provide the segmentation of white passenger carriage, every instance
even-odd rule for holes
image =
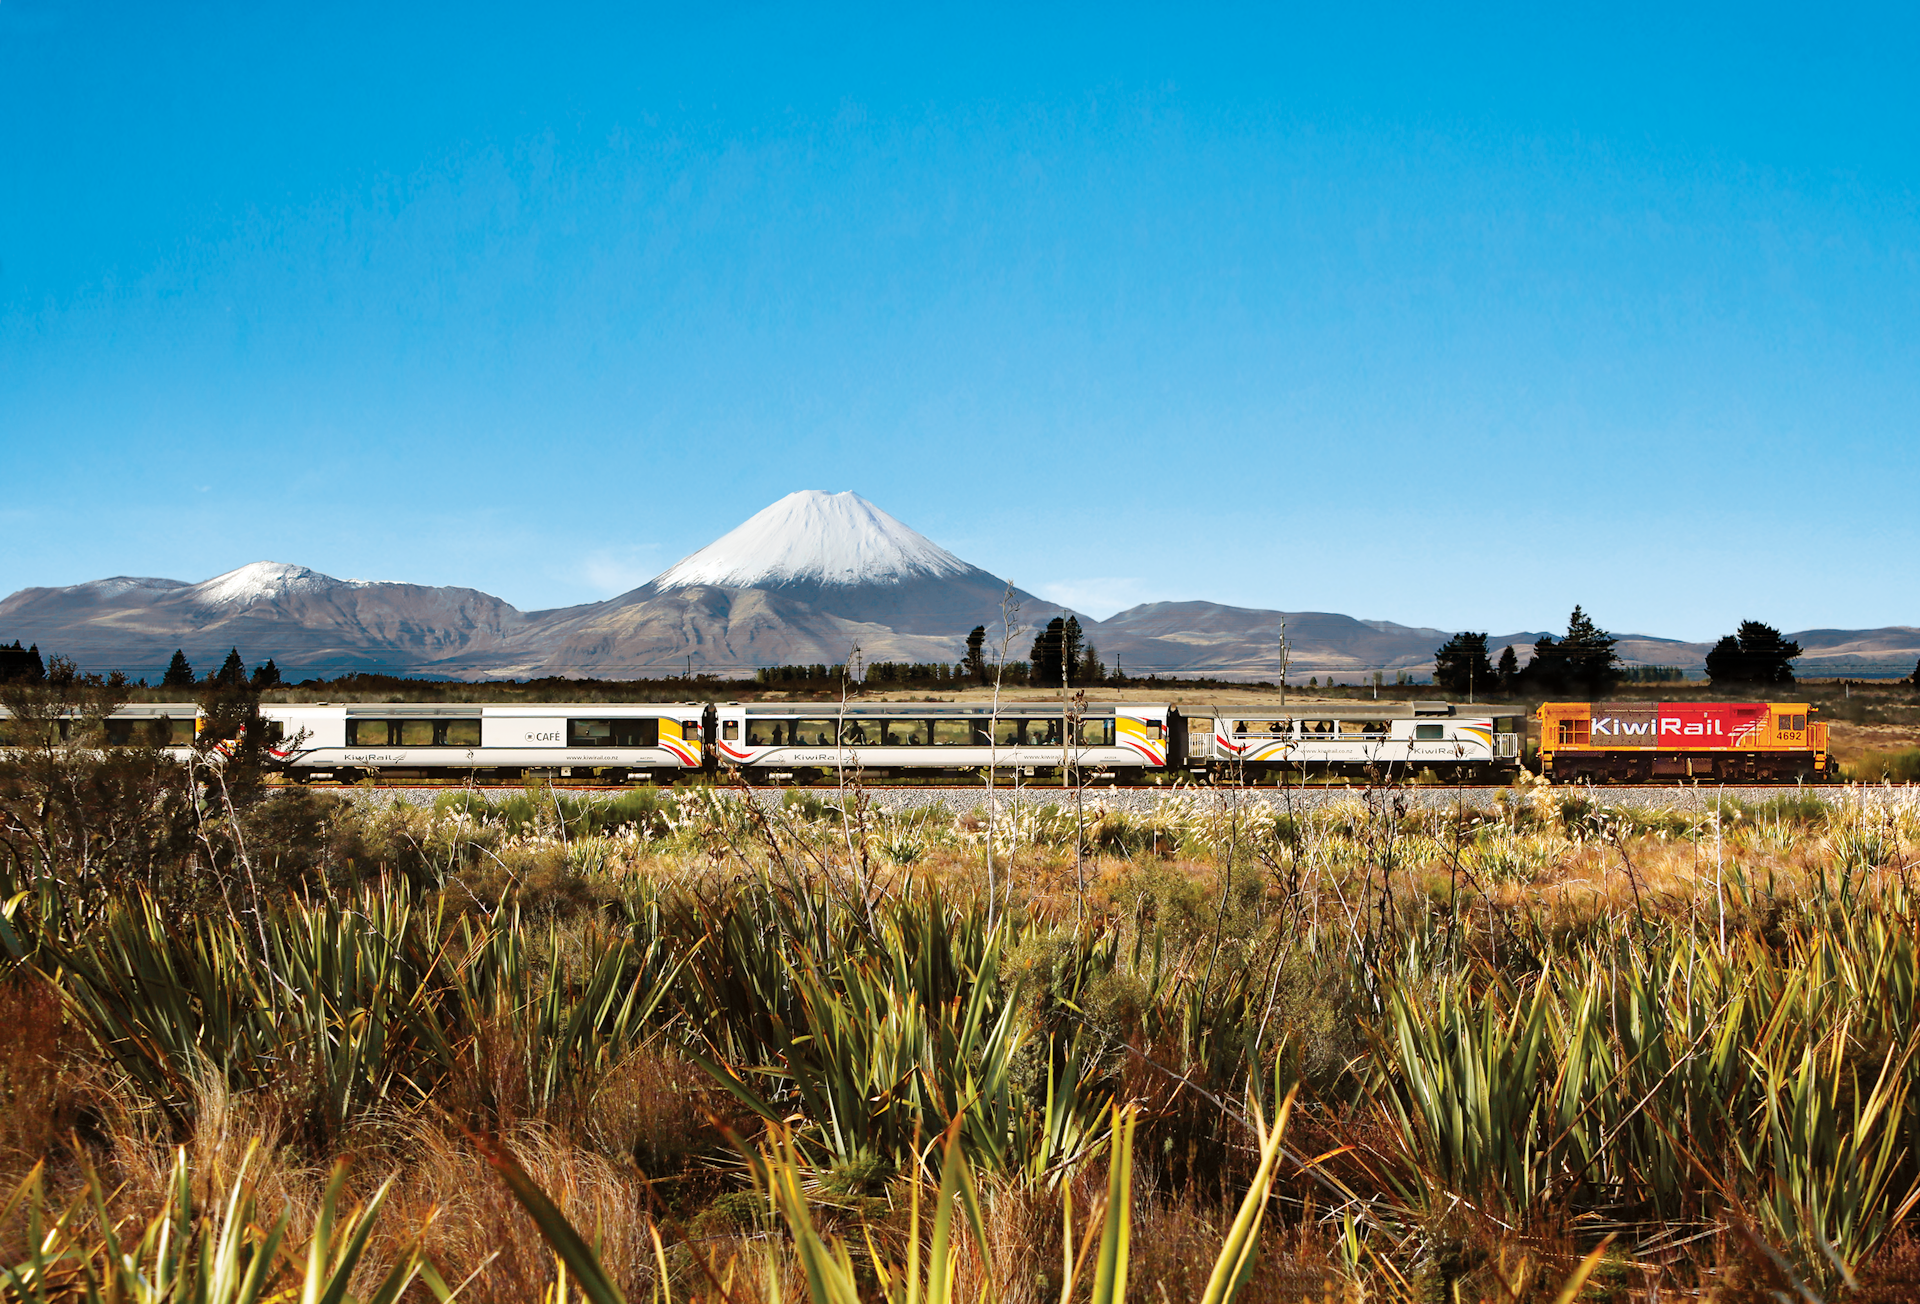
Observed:
[[[838,705],[750,703],[717,708],[715,750],[719,764],[740,770],[749,781],[816,782],[851,768],[876,778],[976,776],[987,769],[1033,777],[1059,777],[1062,767],[1090,781],[1135,782],[1168,771],[1168,707],[1142,704],[1088,704],[1068,714],[1059,703],[1011,702],[1002,705],[900,702]]]
[[[696,704],[591,704],[268,704],[260,710],[271,726],[273,755],[295,779],[351,782],[370,775],[386,780],[465,778],[486,782],[530,777],[567,778],[605,782],[672,781],[705,768],[704,706]]]
[[[1427,769],[1444,778],[1484,780],[1518,772],[1525,716],[1445,702],[1343,703],[1308,704],[1293,710],[1226,706],[1210,717],[1191,709],[1186,719],[1184,761],[1189,769],[1211,772],[1216,778],[1241,774],[1254,779],[1292,773],[1406,778]]]

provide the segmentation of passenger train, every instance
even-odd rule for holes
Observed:
[[[882,702],[838,704],[262,704],[273,764],[295,782],[516,782],[531,778],[614,785],[738,777],[752,783],[815,784],[854,774],[873,780],[980,781],[987,772],[1038,781],[1137,784],[1187,778],[1265,782],[1312,776],[1404,778],[1426,769],[1443,778],[1470,781],[1508,780],[1518,771],[1525,718],[1509,712],[1436,702],[1310,704],[1294,709],[1242,707],[1213,710],[1168,704],[1011,701],[999,704]],[[196,707],[185,704],[126,706],[107,723],[108,743],[181,747],[194,737]]]

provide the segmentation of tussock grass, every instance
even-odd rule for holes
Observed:
[[[239,1261],[265,1263],[257,1298],[332,1274],[350,1298],[374,1299],[397,1270],[418,1299],[462,1283],[462,1299],[601,1298],[832,1298],[833,1281],[865,1298],[945,1261],[942,1290],[1006,1300],[1110,1297],[1208,1298],[1223,1247],[1259,1248],[1238,1298],[1553,1298],[1575,1277],[1603,1295],[1774,1289],[1827,1298],[1913,1287],[1908,1229],[1919,1184],[1920,967],[1909,872],[1920,849],[1920,809],[1851,795],[1618,809],[1587,793],[1527,786],[1486,807],[1416,806],[1382,790],[1291,811],[1215,789],[1176,796],[1149,814],[1006,794],[997,811],[887,813],[798,793],[767,811],[723,790],[645,791],[596,804],[537,789],[495,806],[447,793],[431,809],[362,807],[298,793],[248,812],[247,863],[101,885],[82,908],[61,896],[46,859],[13,856],[0,1002],[0,1155],[12,1184],[0,1264],[32,1265],[31,1243],[61,1247],[8,1297],[62,1298],[115,1272],[104,1229],[187,1227],[165,1252],[213,1266],[232,1193],[252,1202]],[[1282,1149],[1261,1144],[1295,1092]]]

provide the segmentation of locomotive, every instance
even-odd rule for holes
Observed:
[[[1828,724],[1814,719],[1819,707],[1806,703],[1606,702],[1598,703],[1544,703],[1539,707],[1541,772],[1545,777],[1587,782],[1645,782],[1699,778],[1725,782],[1838,781],[1838,769],[1828,749]]]

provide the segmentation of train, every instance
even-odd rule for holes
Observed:
[[[753,784],[811,785],[842,780],[980,782],[985,774],[1043,782],[1130,785],[1187,781],[1269,784],[1316,778],[1399,781],[1425,772],[1448,783],[1510,783],[1522,769],[1529,717],[1524,708],[1425,701],[1311,703],[1210,708],[1142,702],[1063,704],[1057,701],[949,702],[546,704],[261,704],[260,711],[270,763],[294,783],[567,781],[584,785],[656,784],[737,778]],[[1584,783],[1833,781],[1839,777],[1816,706],[1805,703],[1548,703],[1530,713],[1539,726],[1538,768],[1549,779]],[[125,705],[106,722],[107,744],[185,748],[203,719],[194,703]]]

